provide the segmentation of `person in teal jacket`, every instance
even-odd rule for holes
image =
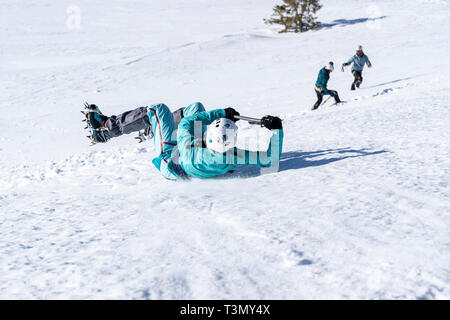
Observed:
[[[321,105],[324,95],[329,95],[334,97],[336,103],[340,103],[341,101],[339,97],[338,92],[334,90],[329,90],[327,87],[328,82],[330,77],[330,73],[334,70],[334,62],[328,62],[330,63],[319,71],[318,78],[315,84],[315,90],[317,97],[317,101],[311,110],[315,110]]]
[[[235,148],[237,129],[234,116],[239,115],[233,108],[219,109],[207,112],[201,103],[194,103],[185,108],[181,108],[172,113],[165,104],[160,104],[142,107],[114,116],[108,117],[102,114],[97,106],[86,104],[86,119],[91,130],[90,140],[94,143],[104,143],[115,137],[134,132],[139,132],[137,139],[141,141],[153,138],[158,154],[152,161],[153,165],[159,170],[164,177],[170,180],[186,179],[190,177],[203,178],[209,178],[224,174],[232,170],[239,165],[252,165],[277,168],[282,150],[283,133],[281,120],[276,117],[268,116],[261,118],[261,125],[274,132],[267,152],[252,152]]]
[[[354,89],[359,88],[363,81],[362,72],[366,63],[369,68],[373,67],[368,57],[363,51],[363,46],[359,45],[356,51],[356,54],[350,58],[347,62],[343,63],[342,67],[342,71],[344,71],[344,67],[349,65],[352,64],[352,66],[351,71],[354,77],[354,81],[351,86],[351,90],[356,90]]]

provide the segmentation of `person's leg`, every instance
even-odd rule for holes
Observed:
[[[147,107],[147,113],[149,121],[153,131],[155,147],[161,154],[171,151],[176,144],[176,135],[175,138],[173,132],[175,128],[173,116],[169,108],[164,104],[159,104]]]
[[[355,90],[357,79],[357,72],[356,70],[352,70],[352,73],[354,77],[354,80],[351,86],[351,90]]]
[[[192,104],[187,107],[184,107],[177,110],[172,113],[173,115],[175,127],[176,129],[183,118],[192,115],[196,113],[205,111],[205,109],[202,103],[198,102]]]
[[[187,117],[200,112],[204,112],[205,110],[205,108],[202,103],[198,102],[196,102],[186,107],[183,112],[185,118],[186,117]]]
[[[362,71],[355,71],[356,74],[355,79],[355,84],[358,89],[362,83],[363,80],[362,75]]]
[[[179,155],[177,145],[176,129],[173,115],[169,109],[165,104],[160,104],[147,107],[150,123],[153,129],[154,137],[153,136],[155,147],[160,154],[151,161],[160,171],[164,177],[171,180],[175,180],[186,177],[186,174],[178,163],[178,157]]]
[[[108,134],[111,138],[120,136],[123,134],[127,134],[145,129],[150,127],[150,123],[149,118],[147,114],[147,107],[141,107],[136,109],[125,112],[116,116],[114,115],[110,117],[106,121],[104,125],[108,130]]]
[[[334,98],[336,103],[340,103],[341,101],[339,97],[338,92],[334,90],[330,90],[328,91],[334,95]]]
[[[315,92],[317,96],[318,100],[317,101],[314,105],[312,109],[313,110],[317,109],[320,105],[322,103],[323,97],[321,93],[319,93],[316,89]]]

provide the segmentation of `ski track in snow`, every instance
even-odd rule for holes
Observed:
[[[449,100],[450,78],[448,62],[432,56],[432,47],[440,44],[440,57],[448,56],[449,47],[442,42],[448,23],[448,1],[379,1],[380,28],[359,32],[365,23],[347,23],[299,35],[277,35],[260,22],[271,13],[272,1],[248,1],[254,15],[244,21],[236,10],[237,0],[216,3],[204,9],[195,0],[188,8],[180,1],[135,2],[125,9],[116,1],[103,19],[89,19],[104,11],[102,2],[85,3],[88,21],[81,31],[58,31],[54,20],[38,27],[40,3],[28,9],[11,3],[4,10],[22,10],[32,18],[28,24],[0,28],[9,47],[0,78],[0,107],[3,111],[0,122],[3,133],[0,139],[0,236],[0,298],[139,299],[450,299],[450,163]],[[79,110],[84,100],[99,104],[106,114],[117,113],[131,107],[164,101],[172,108],[200,100],[207,106],[235,106],[243,114],[255,117],[274,113],[284,119],[285,141],[279,173],[265,173],[254,167],[239,167],[234,173],[213,179],[176,182],[165,181],[151,163],[153,143],[135,144],[132,134],[91,148],[84,137]],[[312,86],[322,64],[334,58],[336,64],[349,58],[359,41],[364,44],[375,67],[365,71],[362,89],[350,93],[350,73],[333,72],[328,87],[338,90],[346,105],[330,106],[331,101],[315,111],[310,111],[315,97]],[[355,21],[367,14],[368,1],[352,2],[354,17],[343,8],[350,6],[349,1],[325,1],[320,17],[325,23],[339,19]],[[154,10],[175,16],[186,14],[194,21],[187,32],[176,22],[170,31],[162,21],[160,36],[156,24],[136,19]],[[267,135],[266,131],[241,125],[245,135]],[[320,52],[324,42],[332,39],[335,52]],[[57,12],[64,7],[42,0],[46,10]],[[201,16],[211,23],[209,32],[194,17]],[[32,42],[24,45],[17,40],[29,37],[29,32],[35,32]],[[416,41],[408,39],[412,27]],[[218,14],[227,21],[214,22]]]

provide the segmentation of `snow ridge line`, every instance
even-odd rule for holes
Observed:
[[[121,64],[114,65],[103,68],[102,71],[109,70],[116,67],[124,66],[128,66],[145,60],[148,58],[185,48],[190,47],[198,46],[199,50],[204,45],[215,43],[219,43],[225,41],[230,42],[230,40],[235,41],[239,41],[258,40],[265,39],[276,40],[281,38],[261,34],[253,33],[242,33],[240,34],[228,34],[214,39],[197,42],[189,42],[182,44],[170,47],[148,54],[141,56],[125,62]]]

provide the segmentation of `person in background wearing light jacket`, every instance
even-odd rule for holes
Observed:
[[[368,57],[363,51],[363,48],[360,44],[357,49],[356,54],[350,58],[347,62],[343,63],[342,67],[342,71],[344,71],[344,67],[353,64],[351,70],[354,77],[354,81],[351,86],[351,90],[356,90],[354,89],[359,88],[363,80],[362,73],[363,70],[366,63],[369,68],[373,67]]]

